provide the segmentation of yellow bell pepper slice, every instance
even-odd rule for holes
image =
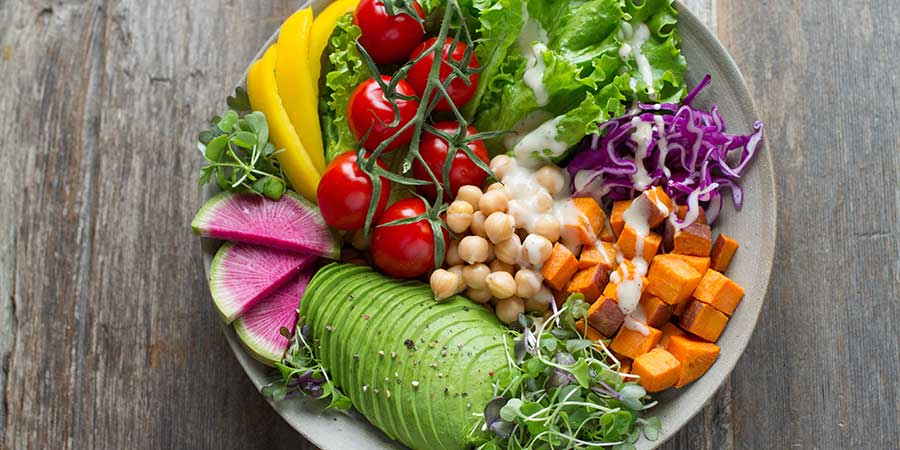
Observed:
[[[262,112],[266,117],[269,128],[270,141],[281,151],[276,156],[294,190],[312,202],[316,202],[316,192],[321,176],[300,139],[282,103],[278,90],[275,73],[278,52],[277,45],[272,45],[261,59],[252,65],[248,75],[247,90],[253,110]]]
[[[312,8],[304,8],[287,19],[282,26],[278,41],[278,54],[275,69],[278,91],[283,101],[284,108],[317,170],[322,174],[325,169],[325,158],[318,112],[318,100],[310,72],[309,45],[313,19]]]
[[[321,67],[323,54],[329,43],[329,41],[338,20],[346,14],[355,10],[361,0],[339,0],[330,5],[315,17],[310,35],[309,56],[309,61],[310,71],[317,98],[318,96],[319,80],[321,76]]]

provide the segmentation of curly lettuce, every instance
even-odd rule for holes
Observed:
[[[322,127],[326,158],[328,162],[342,153],[357,149],[358,143],[349,128],[346,112],[351,95],[355,88],[369,77],[369,72],[356,46],[356,41],[361,34],[360,29],[352,23],[352,14],[347,14],[338,20],[329,42],[326,74],[323,78],[324,84],[320,89],[320,119]]]
[[[514,130],[513,139],[495,139],[487,143],[494,154],[514,149],[516,142],[547,147],[524,149],[536,158],[558,161],[565,157],[569,149],[595,130],[598,124],[623,113],[636,102],[678,102],[685,94],[686,63],[680,52],[679,36],[676,28],[677,14],[672,0],[645,0],[635,7],[635,2],[622,0],[473,0],[481,22],[479,43],[475,50],[483,67],[477,94],[465,110],[479,130]],[[537,113],[552,118],[542,123],[533,123]],[[546,139],[549,126],[555,126],[554,141]],[[530,131],[544,133],[526,140]]]

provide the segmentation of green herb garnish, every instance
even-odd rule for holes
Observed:
[[[494,375],[497,397],[486,406],[482,420],[470,433],[474,436],[487,430],[492,438],[480,446],[478,450],[561,449],[607,448],[631,449],[643,430],[645,438],[653,440],[658,437],[660,423],[657,418],[642,418],[640,413],[654,405],[643,388],[620,373],[620,363],[609,351],[603,341],[594,342],[586,339],[575,330],[575,322],[586,317],[587,305],[579,295],[573,295],[559,311],[545,321],[536,324],[530,317],[520,315],[520,325],[524,331],[517,340],[507,368]]]
[[[250,104],[245,90],[238,88],[233,96],[228,98],[229,110],[222,115],[213,117],[211,121],[212,128],[199,134],[198,149],[208,164],[201,169],[200,184],[206,184],[215,179],[220,189],[227,191],[240,191],[251,192],[276,200],[280,199],[287,187],[287,183],[281,168],[276,158],[278,152],[269,140],[269,130],[265,115],[260,112],[249,112]]]

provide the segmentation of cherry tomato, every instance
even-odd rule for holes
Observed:
[[[403,278],[415,278],[424,274],[435,267],[434,255],[435,241],[431,224],[424,219],[414,223],[391,226],[379,226],[374,229],[371,251],[375,266],[384,273],[393,276]],[[396,220],[418,216],[424,213],[426,206],[424,201],[418,198],[397,201],[384,212],[379,220],[377,225],[382,225]],[[444,231],[445,251],[448,234]]]
[[[386,99],[383,91],[378,83],[372,77],[358,86],[349,99],[347,114],[350,128],[356,139],[361,141],[368,131],[368,138],[362,143],[365,149],[374,150],[383,142],[387,140],[415,117],[419,104],[416,100],[407,100],[397,99],[396,103],[400,114],[400,122],[395,126],[389,126],[394,122],[395,114],[393,107],[390,101]],[[409,144],[414,133],[414,127],[410,126],[401,135],[396,137],[385,149],[389,151]],[[415,92],[406,81],[400,80],[396,87],[398,93],[407,96],[414,96]],[[386,83],[391,83],[391,77],[382,75],[382,80]]]
[[[472,99],[477,89],[479,76],[476,72],[468,77],[468,84],[464,78],[455,78],[448,87],[448,94],[455,105],[460,108]],[[434,52],[432,50],[413,66],[407,75],[407,79],[422,99],[423,98],[429,75],[434,59]],[[454,38],[447,38],[443,48],[442,58],[444,62],[440,66],[439,80],[443,83],[452,72],[451,66],[446,62],[450,58],[458,62],[464,60],[467,44],[457,41],[454,47]],[[410,56],[410,60],[414,60],[431,47],[436,42],[436,38],[431,38],[419,45]],[[439,111],[451,111],[450,106],[445,97],[434,108]],[[478,69],[480,65],[473,52],[468,67],[472,69]]]
[[[450,172],[450,183],[451,193],[454,198],[461,187],[467,185],[482,186],[488,174],[476,165],[461,147],[455,155]],[[443,166],[448,154],[450,144],[442,138],[430,132],[424,132],[418,151],[436,177],[443,183]],[[487,149],[481,140],[468,142],[468,146],[477,157],[487,164],[489,160]],[[433,127],[451,136],[455,136],[459,131],[459,124],[455,122],[439,122]],[[413,168],[415,178],[427,181],[432,181],[426,170],[424,165],[417,161]],[[436,190],[433,184],[419,186],[420,193],[433,198],[436,194]],[[477,133],[474,127],[468,126],[466,136],[472,135]]]
[[[366,218],[373,192],[373,187],[370,179],[360,168],[357,163],[357,155],[351,151],[337,157],[327,166],[317,189],[317,199],[319,208],[326,222],[331,226],[338,229],[352,231],[362,229],[365,225]],[[382,177],[377,209],[374,218],[378,219],[385,208],[390,194],[390,183],[388,179]],[[378,161],[379,166],[386,169],[385,165]]]
[[[423,24],[408,14],[397,11],[398,6],[394,8],[395,15],[388,14],[382,0],[361,0],[354,13],[354,22],[362,31],[359,41],[376,64],[391,64],[404,61],[414,47],[421,42],[425,34]],[[421,19],[425,20],[425,14],[418,2],[412,2]]]

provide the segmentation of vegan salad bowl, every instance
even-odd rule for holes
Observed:
[[[763,304],[774,257],[776,214],[772,163],[746,85],[727,51],[695,17],[673,0],[315,0],[292,15],[262,48],[222,113],[200,134],[198,148],[205,164],[199,175],[208,197],[191,224],[201,240],[212,300],[234,353],[260,392],[293,427],[322,449],[493,449],[656,448],[698,412],[730,373],[750,339]]]

